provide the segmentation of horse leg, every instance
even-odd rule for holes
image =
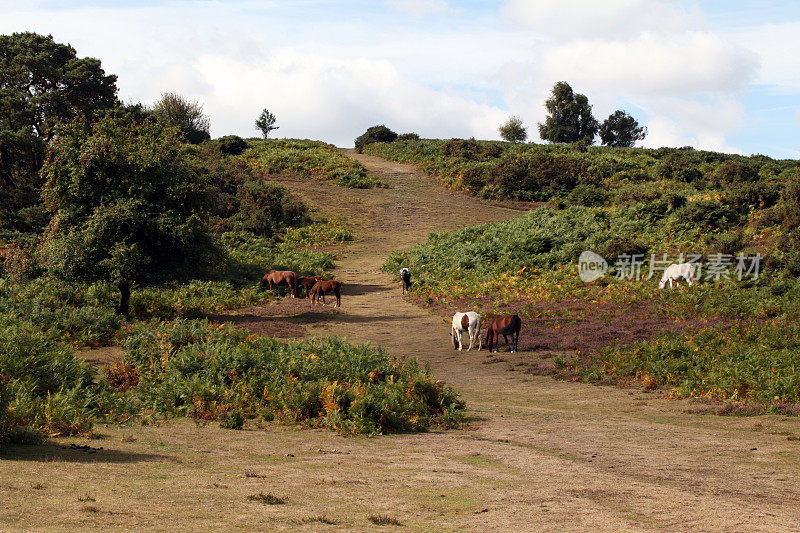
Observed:
[[[457,335],[456,330],[455,328],[451,328],[451,334],[453,342],[454,348],[455,350],[458,346],[457,341]]]
[[[336,302],[336,307],[341,308],[340,291],[338,290],[335,291],[336,298],[337,304]]]
[[[471,351],[471,349],[473,345],[473,338],[474,330],[470,327],[467,331],[469,339],[468,351]]]

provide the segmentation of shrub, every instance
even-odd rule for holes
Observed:
[[[240,137],[235,135],[228,136],[225,136],[218,139],[216,141],[223,156],[235,156],[240,154],[247,149],[248,145],[246,141]]]
[[[592,207],[604,206],[608,203],[610,195],[608,191],[596,186],[587,184],[579,184],[569,194],[568,199],[571,204]]]
[[[470,161],[479,161],[482,159],[480,146],[474,138],[468,140],[453,138],[443,144],[441,149],[444,156],[449,157],[453,157],[463,159]]]
[[[36,329],[31,323],[0,316],[0,443],[16,440],[30,431],[45,432],[50,435],[85,435],[91,430],[93,419],[91,407],[95,396],[91,374],[67,348],[50,340]]]
[[[724,161],[716,170],[715,177],[720,180],[726,182],[753,182],[758,181],[759,177],[758,169],[753,165],[740,161],[731,161]]]
[[[396,140],[399,141],[419,141],[420,139],[419,135],[415,133],[405,133],[399,135]]]
[[[364,148],[367,144],[380,142],[387,143],[391,143],[397,139],[398,135],[384,125],[375,126],[369,127],[364,134],[355,139],[355,148],[358,153],[362,153]]]

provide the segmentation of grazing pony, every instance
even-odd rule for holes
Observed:
[[[318,298],[321,296],[323,305],[325,307],[325,294],[332,291],[336,297],[336,303],[335,307],[340,307],[341,305],[340,289],[342,284],[340,282],[333,280],[327,281],[317,281],[313,286],[309,294],[313,304],[316,304]]]
[[[265,274],[261,281],[261,286],[262,288],[269,284],[269,290],[273,290],[274,286],[285,284],[289,286],[292,298],[297,298],[297,276],[295,272],[291,271],[281,271],[271,270]]]
[[[664,289],[668,281],[671,289],[673,286],[673,280],[676,284],[681,280],[686,280],[691,287],[694,283],[695,279],[695,267],[693,263],[682,263],[678,264],[673,264],[666,268],[659,284],[659,289]]]
[[[518,339],[521,327],[521,320],[519,316],[515,314],[514,315],[497,317],[490,324],[487,330],[486,337],[487,347],[491,353],[494,346],[495,336],[497,339],[498,349],[499,347],[499,336],[503,336],[512,353],[517,351]],[[512,341],[509,345],[508,336],[511,336]]]
[[[469,345],[468,350],[469,352],[477,340],[479,345],[478,350],[482,349],[482,344],[480,334],[482,323],[481,315],[473,311],[463,313],[459,312],[454,314],[452,322],[452,333],[454,349],[462,350],[462,334],[467,331],[469,338]]]
[[[323,281],[324,278],[321,276],[314,276],[310,277],[297,277],[298,289],[301,287],[305,288],[306,297],[310,297],[310,293],[311,289],[317,281]]]
[[[407,268],[402,268],[400,271],[400,275],[402,283],[402,294],[405,294],[409,289],[412,283],[410,270]]]

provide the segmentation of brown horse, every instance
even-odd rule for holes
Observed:
[[[275,286],[285,284],[289,286],[292,299],[297,297],[297,276],[295,272],[291,271],[281,271],[271,270],[265,274],[261,281],[261,286],[262,288],[269,284],[269,290],[273,290]]]
[[[505,338],[506,344],[510,346],[511,353],[517,351],[518,339],[521,327],[521,320],[519,316],[515,314],[514,315],[497,317],[491,321],[486,334],[486,344],[490,353],[493,350],[495,337],[497,338],[498,347],[499,349],[499,338],[501,334]],[[510,334],[512,341],[509,345],[508,337]]]
[[[318,298],[321,296],[324,307],[325,304],[325,294],[332,291],[336,297],[336,307],[340,307],[341,303],[340,290],[342,284],[340,282],[333,280],[327,281],[318,281],[312,288],[309,296],[314,304],[316,303]]]
[[[314,276],[310,277],[297,277],[298,289],[301,287],[305,288],[306,297],[310,297],[310,293],[311,289],[317,281],[322,281],[325,279],[321,276]]]

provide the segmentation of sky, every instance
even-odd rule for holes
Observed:
[[[740,0],[665,1],[653,0],[357,0],[218,0],[210,1],[160,0],[0,0],[0,34],[28,31],[52,35],[57,42],[72,44],[79,55],[99,58],[106,72],[118,75],[119,96],[126,102],[152,104],[166,91],[200,102],[211,121],[212,138],[225,135],[258,136],[254,122],[264,107],[278,118],[272,136],[316,139],[347,147],[370,126],[384,124],[399,133],[414,132],[425,138],[458,138],[499,139],[498,126],[514,114],[528,127],[529,140],[539,142],[537,124],[545,119],[544,103],[556,82],[565,81],[587,97],[599,122],[619,108],[634,116],[649,132],[640,147],[691,146],[699,149],[800,159],[800,2]]]

